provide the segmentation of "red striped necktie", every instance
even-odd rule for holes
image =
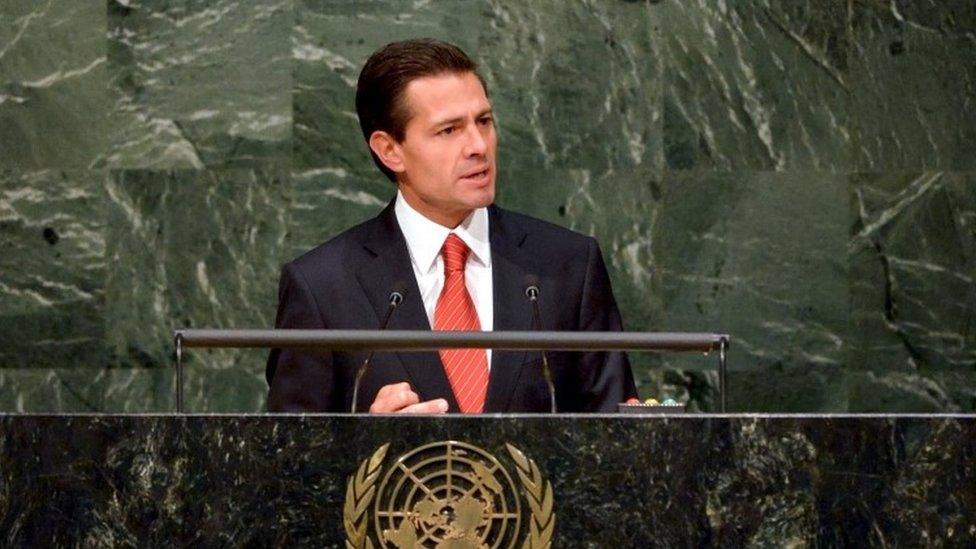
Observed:
[[[465,285],[465,266],[470,249],[459,237],[452,233],[447,238],[441,250],[445,271],[444,287],[439,297],[435,310],[435,330],[449,330],[480,331],[481,327],[473,301]],[[439,353],[448,378],[462,413],[479,413],[483,410],[488,382],[488,371],[487,356],[484,349],[441,349]]]

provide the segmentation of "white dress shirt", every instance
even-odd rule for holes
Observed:
[[[398,190],[395,205],[395,213],[397,221],[406,241],[412,265],[430,325],[433,328],[436,305],[444,284],[444,262],[440,252],[448,235],[454,232],[471,250],[465,265],[465,283],[476,309],[482,331],[491,331],[493,327],[493,291],[488,212],[486,208],[479,208],[474,211],[454,229],[447,228],[427,218],[410,206]],[[489,368],[491,363],[491,349],[486,349]]]

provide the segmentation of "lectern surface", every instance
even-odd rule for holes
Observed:
[[[0,545],[335,546],[407,546],[504,547],[551,543],[558,547],[734,546],[750,545],[905,546],[976,545],[976,415],[797,416],[688,414],[676,416],[512,416],[450,417],[115,415],[0,415]]]

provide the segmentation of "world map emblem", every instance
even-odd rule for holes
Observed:
[[[555,524],[552,484],[543,477],[536,463],[511,444],[505,445],[510,468],[486,450],[465,442],[445,441],[424,445],[407,451],[384,467],[389,442],[378,448],[348,479],[343,521],[346,534],[346,547],[352,549],[380,547],[401,548],[537,548],[550,546]]]

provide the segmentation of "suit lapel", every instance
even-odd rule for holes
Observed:
[[[530,304],[525,297],[526,276],[531,274],[528,267],[530,258],[526,257],[521,246],[527,236],[520,226],[506,219],[503,212],[494,206],[489,206],[489,219],[493,289],[493,330],[498,331],[520,331],[532,329]],[[486,399],[485,412],[504,412],[509,409],[511,398],[518,383],[527,352],[496,350],[492,354],[492,362]]]
[[[397,330],[427,330],[431,329],[412,267],[406,242],[396,220],[393,201],[373,221],[373,229],[363,244],[371,255],[357,271],[357,278],[377,314],[378,324],[388,310],[390,293],[395,290],[401,291],[405,297],[391,318],[388,329]],[[449,405],[449,411],[458,412],[459,408],[438,354],[433,351],[396,353],[408,375],[410,383],[422,401],[445,397]]]

